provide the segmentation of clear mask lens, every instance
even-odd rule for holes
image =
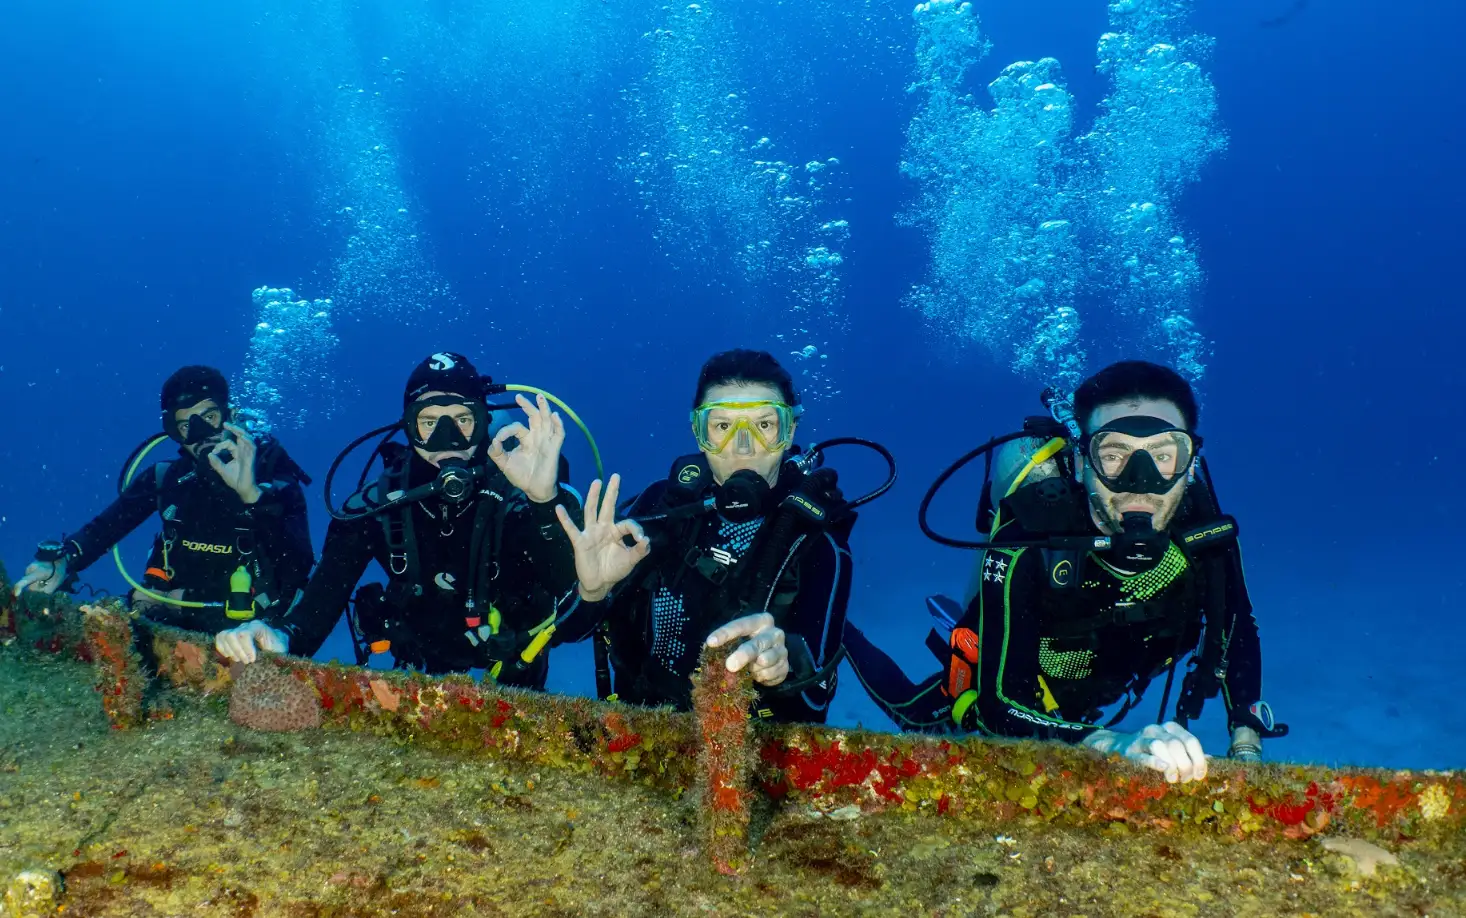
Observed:
[[[762,401],[758,402],[716,402],[705,404],[694,411],[692,417],[694,432],[700,448],[715,455],[731,448],[738,455],[753,455],[759,447],[771,453],[785,449],[791,444],[797,410],[781,402]]]
[[[178,425],[179,434],[184,444],[191,446],[207,442],[218,437],[221,433],[224,420],[223,414],[219,409],[215,408],[203,412],[191,414]]]
[[[479,442],[487,420],[485,408],[476,402],[469,402],[455,396],[440,396],[415,402],[409,409],[406,426],[415,444],[431,452],[462,451]]]
[[[1164,483],[1174,483],[1189,470],[1195,454],[1194,443],[1190,435],[1180,430],[1168,430],[1148,436],[1138,436],[1115,431],[1101,431],[1092,436],[1087,457],[1096,473],[1114,490],[1133,490],[1127,487],[1116,487],[1126,483],[1143,484],[1157,478]]]

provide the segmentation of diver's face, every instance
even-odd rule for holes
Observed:
[[[770,450],[763,445],[757,437],[741,432],[732,437],[727,446],[717,453],[702,449],[716,483],[722,484],[737,471],[753,470],[773,486],[777,481],[779,469],[788,448]],[[752,429],[771,431],[767,438],[770,442],[778,441],[779,413],[773,406],[742,411],[714,409],[708,415],[709,434],[713,436],[736,429],[740,419],[744,419]],[[784,397],[777,387],[761,383],[731,383],[709,387],[702,402],[732,401],[745,402],[765,401],[782,402]],[[785,442],[792,442],[793,429]]]
[[[1121,531],[1121,521],[1125,512],[1141,512],[1152,514],[1152,528],[1160,531],[1168,526],[1179,508],[1189,479],[1184,477],[1163,495],[1116,492],[1107,487],[1095,472],[1092,460],[1086,458],[1083,467],[1083,481],[1090,498],[1092,520],[1103,531],[1112,535]],[[1185,421],[1179,408],[1169,400],[1141,399],[1102,405],[1094,409],[1085,427],[1085,431],[1094,431],[1119,418],[1141,416],[1158,418],[1185,430]],[[1166,437],[1146,438],[1111,434],[1118,451],[1148,450],[1164,475],[1168,458]]]
[[[220,442],[229,438],[229,434],[223,428],[224,412],[214,399],[210,398],[201,401],[189,407],[176,410],[172,415],[177,438],[181,443],[187,439],[190,423],[190,418],[196,416],[215,430],[214,434],[205,440],[191,444],[185,444],[183,448],[196,458]]]
[[[444,406],[432,405],[424,408],[417,414],[416,429],[418,438],[424,442],[428,441],[440,425],[453,425],[465,440],[472,440],[476,422],[473,411],[465,404]],[[476,452],[477,444],[465,450],[441,451],[430,452],[420,446],[413,446],[417,453],[430,464],[437,466],[445,459],[469,460]],[[450,394],[439,391],[429,391],[420,396],[419,401]]]

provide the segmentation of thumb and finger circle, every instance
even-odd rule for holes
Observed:
[[[516,421],[506,425],[495,434],[492,441],[491,448],[503,452],[503,443],[511,437],[523,440],[530,433],[524,424]]]

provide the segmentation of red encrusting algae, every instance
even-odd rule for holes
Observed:
[[[747,866],[749,857],[748,833],[753,795],[752,784],[755,759],[750,710],[755,697],[747,671],[729,672],[726,665],[729,649],[704,647],[699,668],[693,676],[692,704],[698,739],[698,777],[699,813],[706,851],[719,873],[736,874]]]
[[[1169,786],[1156,774],[1062,744],[922,737],[799,725],[750,724],[746,706],[714,691],[710,717],[517,690],[471,679],[363,670],[282,657],[269,663],[319,694],[323,725],[368,732],[466,753],[583,770],[676,793],[704,786],[709,825],[723,826],[737,846],[722,848],[721,867],[733,869],[746,858],[744,820],[751,787],[823,809],[854,804],[865,810],[893,808],[947,818],[994,818],[1077,826],[1118,822],[1150,831],[1188,831],[1265,839],[1301,839],[1322,833],[1416,840],[1466,830],[1466,780],[1459,774],[1218,763],[1205,783]],[[209,637],[156,626],[150,644],[160,674],[176,687],[208,695],[229,685],[229,673],[219,665]],[[67,598],[36,597],[19,602],[20,641],[55,653],[77,654],[86,647],[80,612]],[[718,666],[702,671],[710,689],[730,690]],[[91,652],[105,658],[103,640]]]
[[[141,667],[141,659],[134,647],[134,633],[129,618],[123,613],[103,605],[87,605],[80,608],[86,650],[95,666],[96,677],[95,688],[101,696],[103,709],[113,729],[130,729],[143,720],[143,692],[145,681]]]

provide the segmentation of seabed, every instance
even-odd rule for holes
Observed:
[[[321,699],[322,728],[259,733],[229,720],[230,679],[201,636],[159,629],[144,638],[155,669],[135,710],[111,700],[138,671],[106,647],[106,628],[80,627],[82,610],[37,597],[4,612],[13,632],[0,664],[0,915],[215,916],[744,916],[922,915],[943,916],[1466,916],[1466,785],[1459,774],[1216,764],[1205,786],[1176,788],[1118,762],[1047,744],[961,741],[808,728],[750,729],[743,816],[708,816],[706,762],[736,760],[697,749],[700,736],[734,736],[738,729],[698,730],[691,716],[509,691],[470,682],[374,673],[282,657],[262,662],[289,672]],[[127,628],[125,617],[90,606],[91,622]],[[737,852],[716,870],[711,848]]]

